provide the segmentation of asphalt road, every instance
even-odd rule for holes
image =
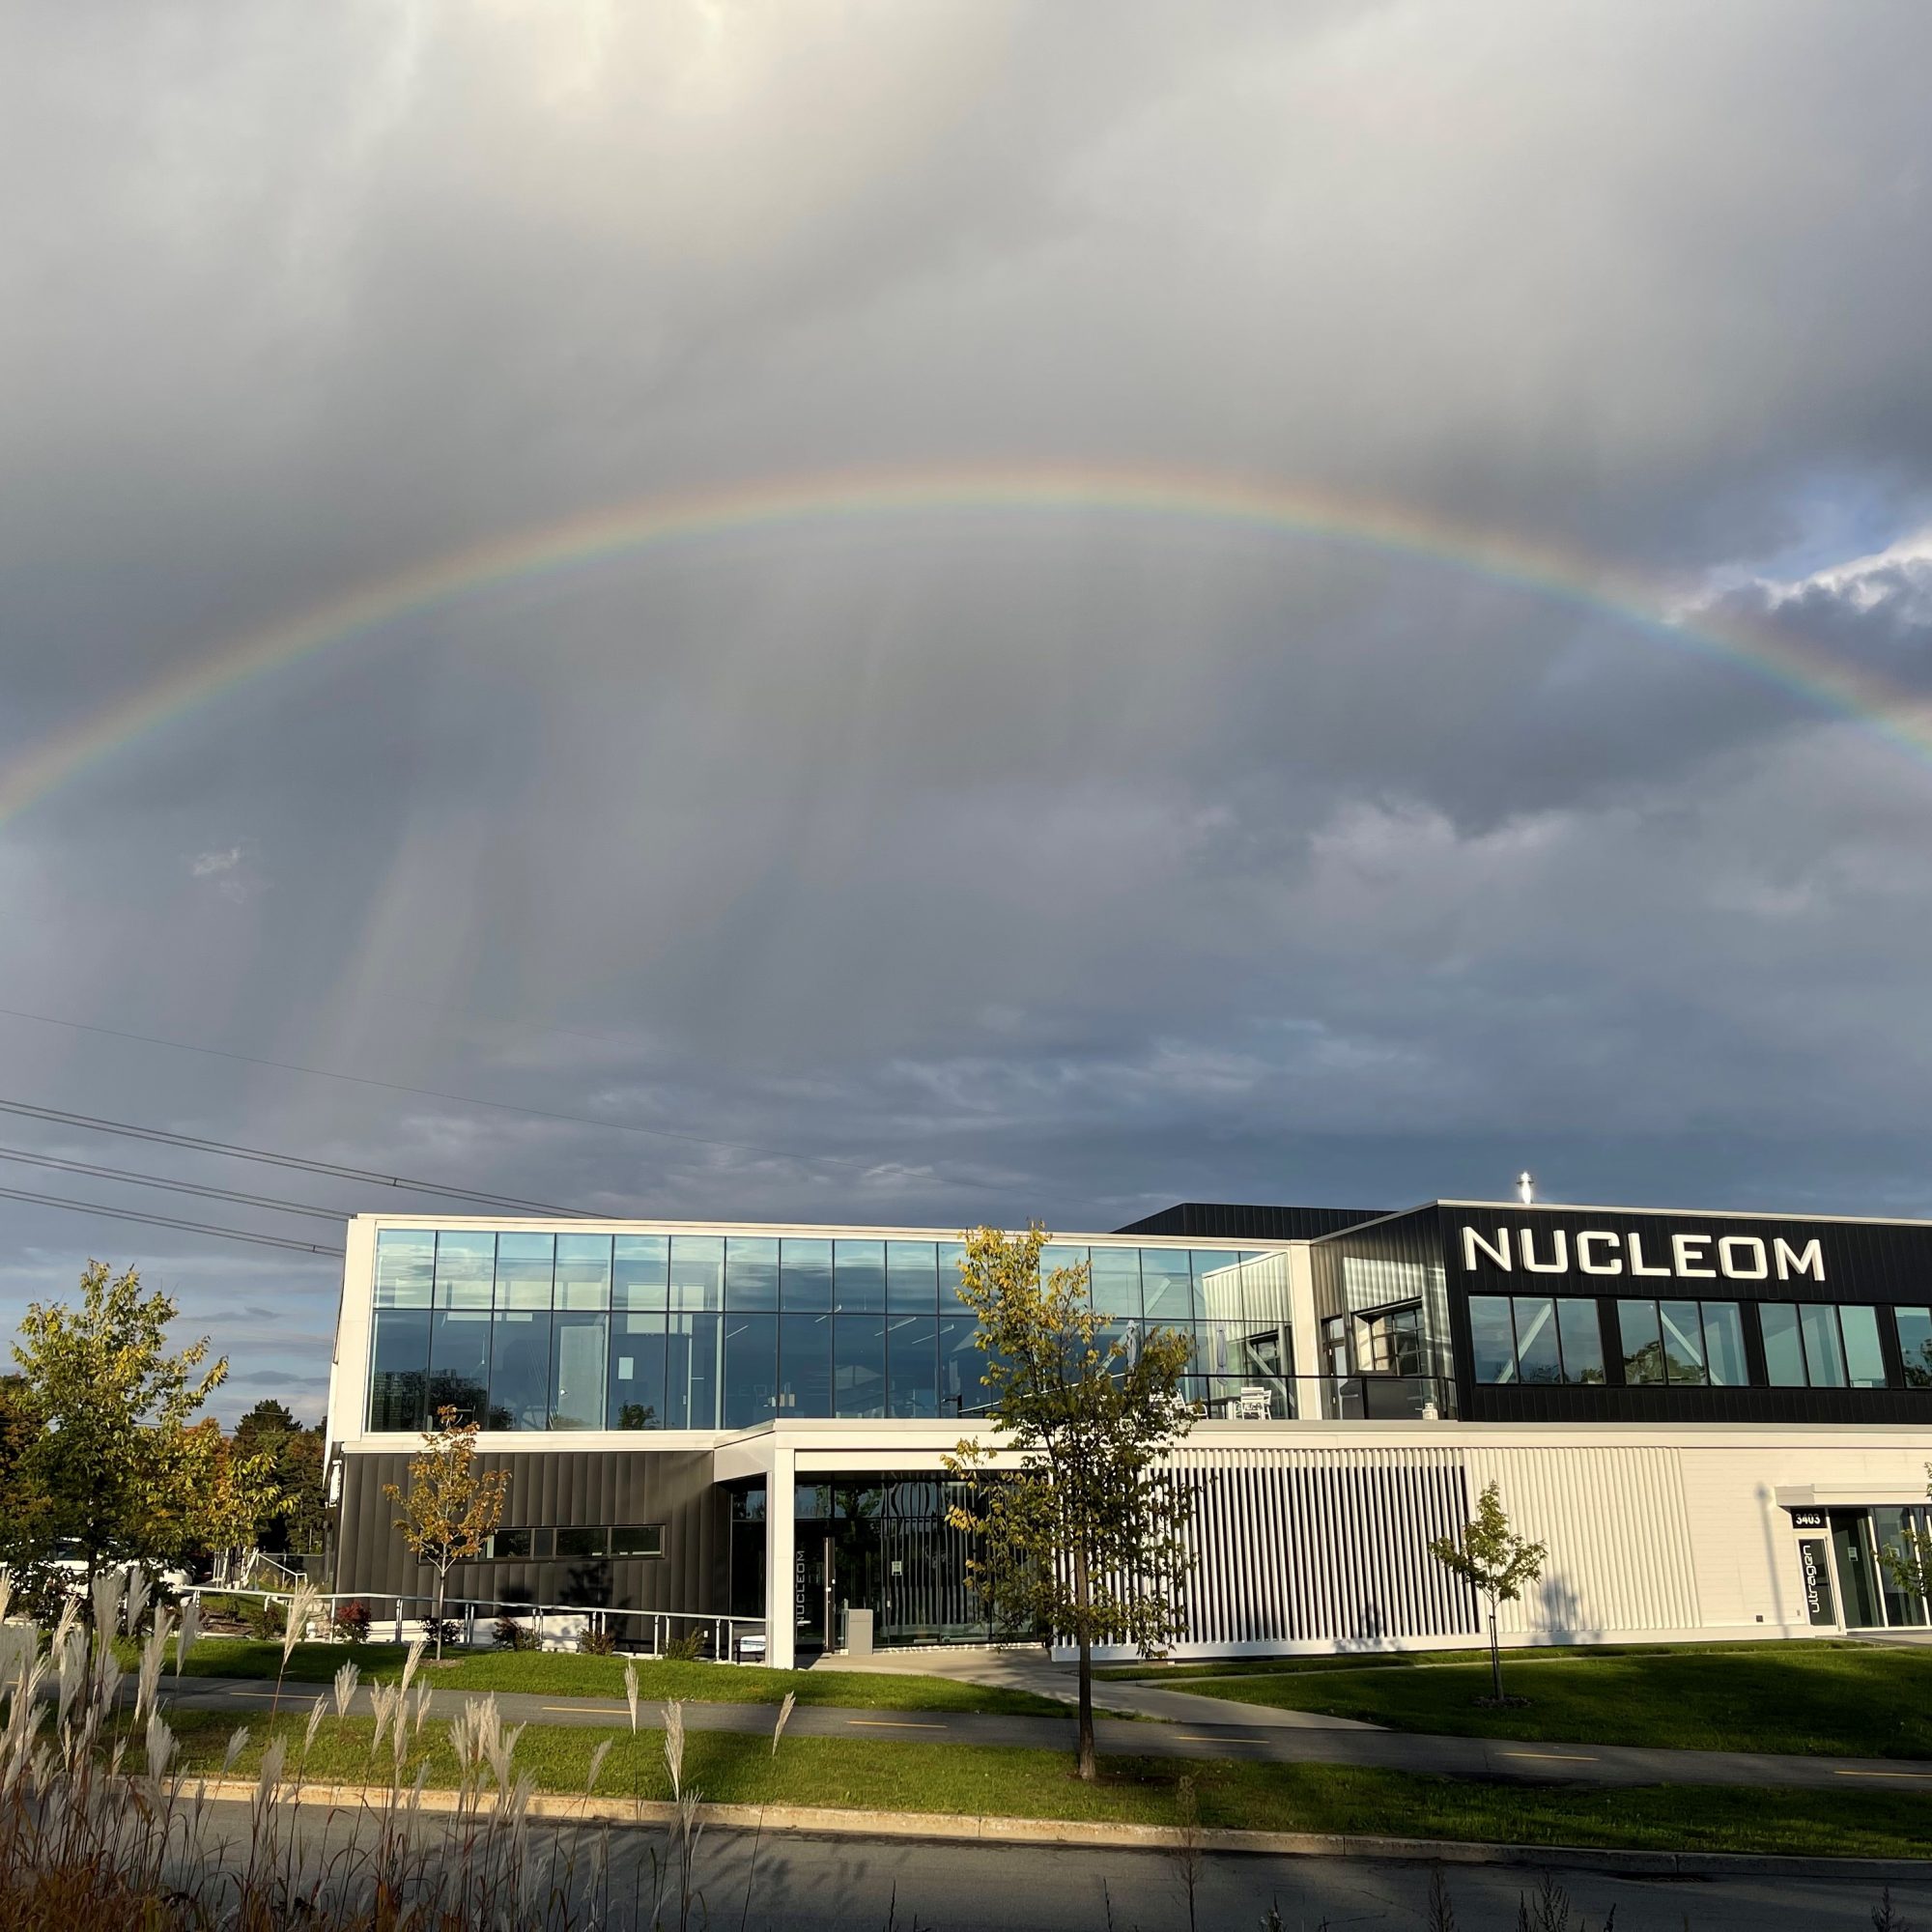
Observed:
[[[1438,1737],[1359,1727],[1286,1727],[1264,1722],[1167,1723],[1101,1719],[1095,1727],[1102,1753],[1171,1758],[1211,1757],[1280,1763],[1310,1762],[1389,1768],[1456,1777],[1548,1784],[1621,1785],[1686,1783],[1828,1789],[1859,1788],[1932,1792],[1932,1763]],[[852,1709],[801,1705],[790,1719],[786,1735],[1070,1749],[1071,1719],[1053,1717]],[[509,1722],[583,1725],[604,1729],[629,1727],[624,1703],[526,1693],[497,1693],[498,1708]],[[232,1712],[239,1723],[258,1718],[272,1706],[273,1690],[260,1680],[167,1679],[169,1700],[181,1708]],[[686,1703],[685,1721],[693,1729],[770,1735],[778,1709],[764,1704]],[[282,1710],[306,1711],[323,1687],[298,1684],[281,1691]],[[438,1717],[454,1717],[471,1692],[437,1690],[431,1707]],[[662,1725],[662,1706],[647,1704],[639,1720],[653,1729]],[[367,1692],[358,1692],[355,1709],[367,1714]]]
[[[711,1830],[700,1839],[695,1872],[699,1900],[692,1923],[750,1932],[1243,1932],[1266,1925],[1271,1907],[1285,1932],[1378,1928],[1416,1932],[1427,1923],[1431,1867],[1397,1861],[1208,1855],[1199,1861],[1192,1914],[1181,1867],[1158,1853],[765,1835]],[[1743,1875],[1716,1880],[1642,1880],[1569,1870],[1559,1864],[1444,1867],[1457,1932],[1518,1932],[1520,1900],[1535,1901],[1546,1873],[1568,1894],[1568,1932],[1599,1932],[1612,1909],[1618,1932],[1870,1932],[1878,1885]],[[532,1850],[540,1861],[555,1840],[566,1892],[594,1886],[612,1930],[648,1924],[663,1833],[616,1829],[602,1840],[609,1875],[596,1875],[597,1848],[587,1837],[539,1824],[531,1828]],[[1932,1926],[1932,1882],[1915,1882],[1892,1891],[1893,1910],[1920,1932]],[[246,1842],[246,1806],[217,1803],[212,1835]],[[375,1822],[351,1820],[346,1834],[368,1838]],[[345,1836],[345,1820],[334,1821],[331,1846]]]

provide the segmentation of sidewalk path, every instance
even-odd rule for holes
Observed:
[[[1614,1786],[1667,1783],[1932,1792],[1932,1762],[1822,1757],[1472,1739],[1406,1734],[1359,1725],[1284,1726],[1261,1722],[1259,1711],[1213,1701],[1214,1722],[1155,1723],[1100,1719],[1095,1739],[1103,1755],[1333,1764],[1391,1769],[1463,1778],[1530,1783]],[[798,1706],[786,1734],[1071,1751],[1071,1727],[1064,1718]],[[240,1723],[259,1720],[272,1708],[273,1687],[259,1680],[168,1678],[165,1699],[179,1709],[221,1712]],[[627,1730],[629,1717],[623,1702],[533,1693],[496,1693],[507,1721]],[[769,1737],[777,1705],[692,1703],[684,1705],[685,1722],[692,1728]],[[283,1713],[305,1714],[326,1686],[285,1686],[280,1701]],[[432,1691],[431,1711],[439,1718],[453,1718],[475,1692],[439,1689]],[[640,1707],[640,1725],[661,1729],[664,1707],[653,1702]],[[369,1714],[367,1690],[359,1690],[353,1709]]]

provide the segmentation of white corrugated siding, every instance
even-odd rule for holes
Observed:
[[[1190,1645],[1335,1642],[1364,1644],[1471,1634],[1477,1626],[1470,1594],[1427,1553],[1430,1539],[1454,1532],[1466,1519],[1469,1506],[1460,1453],[1432,1449],[1296,1450],[1182,1450],[1176,1471],[1194,1492],[1195,1510],[1191,1539],[1198,1560],[1186,1585]]]

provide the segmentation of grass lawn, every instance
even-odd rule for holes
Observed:
[[[1511,1652],[1504,1656],[1505,1689],[1529,1700],[1525,1706],[1492,1710],[1476,1703],[1491,1688],[1487,1656],[1454,1653],[1420,1659],[1268,1661],[1271,1667],[1251,1672],[1239,1665],[1208,1666],[1220,1675],[1162,1672],[1159,1680],[1206,1696],[1360,1719],[1406,1730],[1468,1736],[1777,1752],[1932,1758],[1932,1651],[1824,1642],[1644,1650]]]
[[[791,1690],[799,1703],[870,1709],[926,1710],[1069,1716],[1069,1706],[1025,1692],[915,1674],[767,1669],[761,1666],[665,1662],[635,1660],[642,1698],[778,1704]],[[562,1652],[450,1652],[440,1667],[426,1658],[417,1679],[440,1688],[623,1699],[623,1660]],[[286,1682],[302,1685],[328,1682],[345,1661],[356,1662],[364,1683],[392,1681],[400,1676],[405,1648],[388,1644],[342,1645],[298,1643],[289,1662]],[[201,1639],[190,1652],[188,1675],[270,1679],[282,1668],[280,1643],[213,1637]],[[128,1646],[123,1658],[131,1669],[136,1652]]]
[[[1407,1835],[1529,1843],[1897,1857],[1921,1857],[1932,1838],[1932,1797],[1871,1790],[1820,1792],[1661,1786],[1594,1791],[1452,1780],[1389,1771],[1201,1760],[1189,1766],[1127,1756],[1103,1761],[1104,1782],[1086,1787],[1071,1776],[1069,1752],[800,1737],[784,1739],[775,1761],[768,1739],[693,1731],[687,1741],[685,1783],[715,1803],[790,1802],[824,1806],[1157,1824],[1177,1823],[1179,1776],[1194,1778],[1201,1821],[1210,1827]],[[582,1727],[532,1726],[520,1740],[515,1762],[548,1791],[581,1792],[594,1747],[608,1734]],[[620,1731],[596,1786],[606,1796],[669,1797],[660,1733]],[[367,1720],[327,1719],[305,1770],[311,1779],[359,1781],[372,1776]],[[178,1713],[175,1719],[190,1768],[218,1770],[230,1726],[214,1714]],[[453,1780],[439,1723],[424,1730],[434,1783]],[[251,1775],[269,1726],[256,1725],[236,1775]],[[278,1726],[291,1738],[291,1768],[299,1750],[299,1721],[290,1717]]]

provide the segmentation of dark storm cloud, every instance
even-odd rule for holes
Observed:
[[[1114,1223],[1180,1194],[1382,1202],[1495,1188],[1528,1159],[1557,1192],[1927,1211],[1918,1096],[1932,1068],[1917,969],[1932,945],[1926,759],[1767,680],[1601,611],[1428,559],[1182,521],[936,515],[747,534],[510,587],[355,639],[128,746],[0,830],[0,1006],[390,1084],[379,1087],[0,1016],[0,1094],[614,1212]],[[0,759],[271,620],[444,549],[640,494],[867,463],[1075,461],[1244,470],[1602,557],[1681,611],[1758,623],[1912,695],[1927,689],[1932,567],[1907,540],[1932,523],[1927,22],[1891,5],[1111,8],[841,6],[234,11],[182,3],[95,24],[53,6],[9,15],[0,141],[10,299],[0,311]],[[335,1293],[328,1263],[7,1203],[0,1296],[59,1293],[87,1253],[142,1258],[237,1361],[229,1400],[318,1404]],[[243,1188],[260,1176],[23,1122],[21,1141]],[[340,1208],[385,1205],[310,1177],[271,1188]],[[626,1132],[395,1091],[411,1087],[649,1130]],[[287,1233],[291,1223],[237,1207],[189,1216]]]

